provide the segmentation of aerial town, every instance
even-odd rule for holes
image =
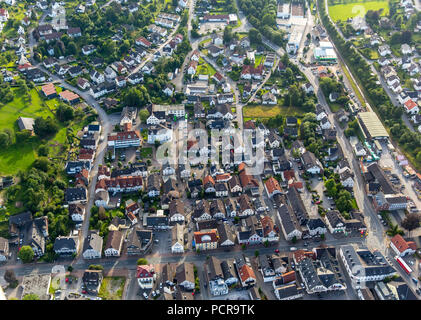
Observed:
[[[421,2],[417,0],[69,0],[1,0],[0,11],[0,300],[321,300],[420,300],[421,294]]]

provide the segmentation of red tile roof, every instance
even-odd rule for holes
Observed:
[[[242,282],[244,282],[250,278],[254,278],[256,282],[256,277],[254,272],[252,268],[246,264],[245,264],[240,268],[239,272],[240,276]]]
[[[288,187],[291,188],[299,189],[303,189],[303,183],[298,181],[291,181],[293,182],[289,182]]]
[[[416,246],[414,242],[407,242],[401,235],[397,234],[391,240],[391,242],[399,251],[401,253],[409,249],[411,249],[415,250],[416,248]]]
[[[143,37],[138,37],[140,38],[136,39],[136,42],[141,43],[145,46],[148,47],[152,46],[151,45],[151,42],[150,42],[146,39]]]
[[[267,216],[265,216],[261,218],[261,222],[263,230],[263,234],[265,238],[270,232],[272,232],[274,229],[274,223],[271,217]]]
[[[289,272],[284,273],[280,276],[283,278],[283,283],[285,284],[296,280],[296,278],[295,271],[291,271]]]
[[[41,87],[43,93],[47,96],[54,94],[56,94],[56,90],[54,85],[53,83],[49,83]]]
[[[59,94],[61,98],[67,101],[71,101],[75,100],[79,98],[79,95],[76,94],[68,90],[66,90],[59,93]]]
[[[218,238],[216,229],[210,229],[212,230],[194,232],[194,239],[196,244],[206,243],[213,242],[217,242]],[[203,237],[205,236],[210,236],[208,237]],[[211,240],[206,240],[209,239]]]
[[[306,258],[314,258],[314,253],[312,251],[298,250],[293,253],[296,263],[298,263]]]
[[[210,182],[213,185],[215,185],[215,182],[213,178],[211,177],[213,176],[208,175],[204,178],[203,183],[204,186]]]
[[[142,177],[138,176],[129,176],[127,177],[120,177],[108,179],[102,179],[97,183],[96,188],[97,189],[99,188],[107,190],[110,187],[115,187],[120,186],[120,188],[127,188],[131,187],[142,186],[143,182]]]
[[[258,183],[251,175],[247,175],[245,170],[239,174],[241,184],[243,188],[247,187],[258,187]]]
[[[155,273],[153,265],[139,265],[138,267],[137,265],[136,277],[139,278],[149,278],[153,277],[154,273]]]
[[[270,195],[271,194],[277,190],[280,192],[282,192],[282,190],[278,182],[275,178],[271,177],[265,182],[265,184],[266,188]]]
[[[285,170],[287,171],[283,171],[283,175],[285,180],[288,181],[291,179],[294,179],[295,178],[295,174],[294,170]]]
[[[407,110],[411,110],[416,107],[417,107],[417,103],[416,103],[411,99],[410,99],[404,103],[405,106]]]
[[[139,139],[140,137],[140,132],[138,131],[126,131],[124,132],[117,132],[116,134],[112,134],[108,136],[108,140],[111,141],[117,141],[115,140],[121,141],[128,140]]]
[[[244,129],[256,129],[256,127],[254,121],[250,120],[248,120],[244,125]]]
[[[226,181],[230,179],[231,177],[232,176],[228,173],[224,173],[226,174],[220,174],[216,175],[215,179],[216,181],[217,182],[222,181]]]

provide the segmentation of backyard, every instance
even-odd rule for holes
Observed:
[[[335,1],[329,1],[329,14],[333,21],[339,21],[337,20],[345,21],[350,18],[358,16],[364,16],[368,10],[375,10],[384,9],[381,15],[387,15],[389,11],[389,5],[388,1],[373,1],[363,2],[357,1],[350,3],[333,4]]]

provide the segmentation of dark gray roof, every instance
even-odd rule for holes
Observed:
[[[80,200],[86,200],[87,194],[85,193],[87,193],[85,188],[80,187],[78,188],[67,188],[65,192],[65,200],[66,202],[70,202]]]
[[[309,217],[303,202],[300,195],[296,189],[297,188],[290,188],[287,193],[287,198],[290,204],[292,209],[298,220],[301,225],[305,225],[307,222]]]
[[[315,218],[317,219],[309,219],[307,223],[307,226],[309,230],[313,230],[319,228],[326,228],[325,224],[324,223],[320,218]]]
[[[59,251],[57,250],[65,249],[76,250],[76,244],[75,237],[57,237],[54,243],[54,251]]]
[[[32,213],[28,211],[29,212],[26,212],[10,216],[9,219],[9,225],[14,225],[19,226],[17,227],[23,226],[29,222],[33,221],[32,220]]]
[[[286,285],[279,288],[277,288],[279,299],[286,299],[291,297],[296,296],[299,294],[301,294],[302,290],[301,288],[298,288],[296,284],[288,284],[290,285]]]
[[[289,234],[295,230],[301,231],[301,228],[290,206],[288,205],[282,205],[278,208],[278,212],[280,217],[281,223],[287,234]]]
[[[368,172],[370,172],[380,185],[384,194],[394,194],[396,193],[393,188],[391,184],[383,171],[377,163],[374,163],[367,167]]]

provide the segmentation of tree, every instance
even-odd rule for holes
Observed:
[[[50,117],[49,117],[45,119],[41,117],[37,117],[35,120],[34,125],[34,130],[35,134],[36,134],[42,138],[52,135],[58,132],[59,128],[58,124]]]
[[[147,259],[143,258],[141,258],[137,260],[137,265],[147,265],[148,263]]]
[[[37,152],[38,152],[38,156],[42,156],[47,157],[49,153],[49,149],[47,145],[40,145]]]
[[[9,283],[10,284],[15,283],[17,280],[15,273],[13,270],[14,269],[7,269],[5,272],[4,277],[5,281]]]
[[[143,109],[139,111],[139,117],[141,121],[141,122],[145,123],[150,114],[149,115],[149,111],[147,109]]]
[[[36,159],[33,164],[34,167],[45,172],[47,172],[49,167],[50,162],[48,158],[44,157],[39,157],[41,158]]]
[[[401,224],[404,229],[406,229],[409,233],[420,226],[420,217],[418,214],[414,213],[410,213],[406,215],[406,217],[402,220]]]
[[[34,254],[33,249],[29,246],[22,246],[18,254],[18,257],[23,261],[21,262],[27,263],[31,262],[33,260]]]
[[[77,48],[76,44],[72,41],[70,42],[69,42],[66,49],[66,53],[69,55],[74,55],[76,54],[78,49]]]
[[[6,132],[2,131],[4,132],[0,132],[0,148],[6,148],[11,144],[11,140],[9,135]]]
[[[254,252],[256,259],[259,255],[259,250],[255,250],[255,254]]]
[[[101,265],[91,265],[87,268],[90,270],[102,270],[105,268]]]
[[[232,30],[231,26],[226,26],[224,30],[223,39],[224,44],[228,44],[232,39],[233,37]]]
[[[56,115],[58,119],[60,122],[64,122],[69,121],[74,119],[74,109],[66,104],[60,103],[56,111]]]
[[[145,87],[141,85],[140,89],[134,88],[130,88],[124,96],[123,99],[123,103],[128,106],[131,107],[142,107],[151,100],[148,93]]]
[[[396,225],[393,225],[386,231],[387,235],[391,236],[392,237],[398,234],[403,235],[403,230],[399,229],[399,227],[396,223]]]
[[[249,38],[251,43],[257,44],[261,44],[262,42],[262,37],[260,33],[257,29],[253,28],[252,27],[249,31]]]

